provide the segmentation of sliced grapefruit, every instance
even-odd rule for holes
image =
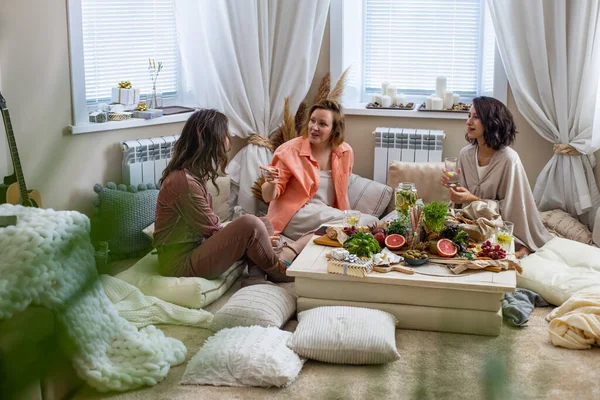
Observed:
[[[406,241],[406,240],[403,235],[397,234],[390,234],[392,235],[388,235],[385,239],[385,245],[388,249],[393,250],[399,250],[405,245]]]
[[[456,255],[458,250],[457,248],[451,240],[447,239],[441,239],[437,242],[436,249],[439,256],[444,257],[450,258],[455,256]]]

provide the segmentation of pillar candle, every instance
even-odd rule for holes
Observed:
[[[382,97],[382,107],[390,107],[391,105],[391,97],[386,95],[385,95],[383,96]]]
[[[433,108],[433,102],[432,104],[433,96],[431,95],[426,98],[426,107],[424,107],[428,110],[432,110]]]
[[[447,78],[443,76],[438,76],[436,79],[436,96],[440,98],[441,99],[443,99],[447,84]]]
[[[435,110],[443,110],[443,99],[436,96],[432,98],[432,109]]]
[[[407,104],[407,100],[405,95],[402,93],[397,95],[397,100],[399,105],[405,105]]]
[[[380,94],[375,94],[374,97],[375,95],[375,100],[374,102],[378,103],[381,107],[382,103],[382,95]]]
[[[371,104],[372,103],[378,102],[377,101],[377,96],[379,95],[375,94],[372,94]]]
[[[458,94],[453,94],[453,105],[458,105],[456,104],[460,103],[460,95]]]
[[[387,82],[383,82],[381,86],[382,89],[381,94],[383,95],[387,95],[387,90],[389,86],[389,83]]]
[[[453,105],[454,96],[452,91],[445,90],[443,100],[443,105],[444,109],[451,109]]]
[[[396,96],[397,92],[396,91],[396,87],[392,85],[390,85],[387,87],[387,91],[386,94],[392,98]]]

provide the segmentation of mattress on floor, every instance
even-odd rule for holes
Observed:
[[[155,250],[153,250],[127,270],[115,276],[135,286],[145,295],[156,297],[167,302],[190,308],[203,308],[220,298],[232,285],[242,273],[246,264],[243,260],[235,263],[226,271],[217,278],[211,280],[193,277],[163,277],[159,272],[158,257]]]
[[[396,316],[399,322],[397,327],[401,329],[409,329],[444,332],[496,336],[500,334],[502,323],[502,314],[501,310],[495,312],[491,311],[470,310],[397,304],[332,300],[299,297],[297,303],[297,311],[300,312],[305,310],[323,306],[344,306],[359,307],[383,310]]]
[[[350,301],[414,305],[450,308],[467,309],[496,312],[501,308],[502,292],[486,292],[422,287],[379,284],[355,281],[339,281],[323,280],[300,277],[296,277],[296,292],[298,296],[317,299],[341,300]]]

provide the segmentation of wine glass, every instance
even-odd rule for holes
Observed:
[[[445,174],[447,178],[447,187],[455,187],[459,186],[458,162],[458,157],[446,157],[445,160]]]

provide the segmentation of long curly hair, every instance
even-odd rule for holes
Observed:
[[[217,189],[216,179],[219,175],[219,170],[223,171],[227,165],[227,142],[230,137],[227,117],[222,113],[213,109],[204,109],[194,112],[188,119],[182,131],[180,138],[176,141],[171,160],[163,173],[160,183],[162,183],[172,171],[186,169],[201,183],[211,180]]]
[[[481,96],[473,98],[473,105],[478,116],[481,121],[484,128],[484,140],[487,146],[495,150],[499,150],[514,143],[516,139],[516,128],[512,114],[505,104],[492,97]],[[470,140],[472,144],[477,145],[477,140]],[[465,138],[469,141],[466,133]]]
[[[345,118],[342,106],[337,101],[329,99],[323,99],[316,103],[310,108],[301,130],[301,137],[308,137],[308,125],[314,111],[318,109],[328,110],[332,112],[333,119],[332,134],[330,138],[330,144],[334,149],[344,142],[345,138]]]

